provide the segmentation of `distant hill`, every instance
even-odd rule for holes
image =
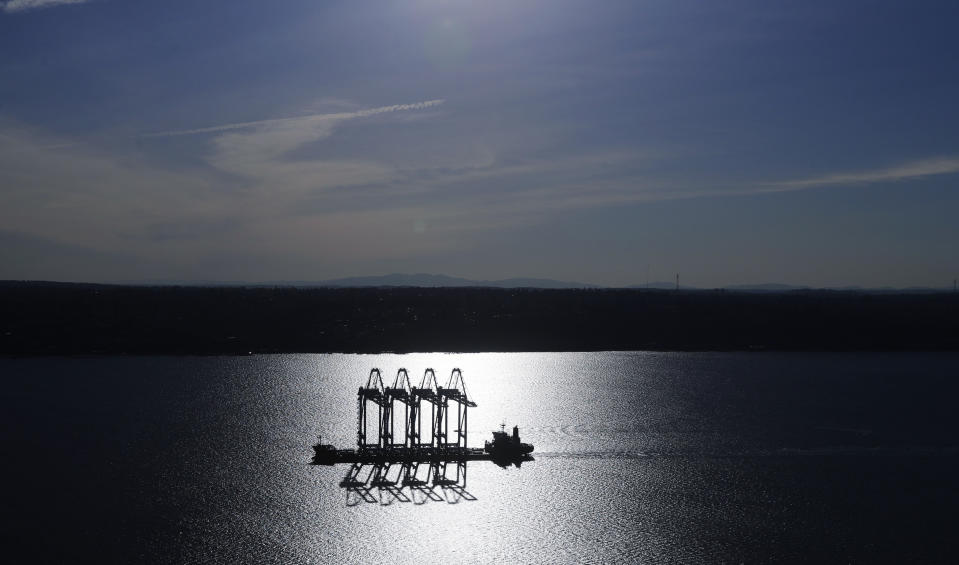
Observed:
[[[765,283],[763,284],[754,284],[732,285],[718,287],[728,291],[743,292],[787,292],[799,290],[810,290],[810,287],[775,283]],[[646,288],[672,290],[676,287],[675,282],[656,281],[645,284],[632,285],[626,288],[641,289]],[[680,285],[680,290],[716,290],[712,287],[708,288]]]
[[[354,277],[328,280],[312,283],[298,283],[293,286],[354,287],[481,287],[504,288],[548,288],[555,289],[578,288],[600,288],[596,285],[539,278],[514,278],[498,280],[477,280],[434,274],[401,274],[398,273],[380,276]]]
[[[302,280],[283,280],[250,282],[246,281],[227,281],[156,279],[133,281],[127,280],[110,283],[115,284],[137,286],[181,286],[204,287],[296,287],[300,288],[345,287],[409,287],[442,288],[480,287],[493,288],[536,288],[557,289],[602,288],[598,285],[541,278],[513,278],[497,280],[477,280],[438,274],[418,273],[414,274],[394,273],[389,275],[349,277],[316,281]]]
[[[766,284],[744,285],[730,285],[723,288],[734,291],[755,292],[785,292],[799,290],[809,290],[811,287],[776,283],[764,283]]]
[[[648,283],[630,285],[624,288],[635,289],[645,289],[668,290],[672,290],[676,288],[675,282],[661,281],[648,282]],[[691,287],[684,285],[680,285],[680,290],[698,290],[697,287]]]
[[[764,283],[762,284],[750,284],[730,285],[719,287],[699,287],[680,285],[680,290],[691,291],[704,291],[721,290],[746,293],[784,293],[805,291],[814,292],[826,291],[837,292],[849,292],[871,294],[921,294],[950,292],[952,288],[914,287],[880,287],[874,288],[855,286],[813,287],[802,285],[794,285],[778,283]],[[668,282],[658,281],[645,284],[631,285],[625,288],[636,289],[642,289],[671,290],[675,289],[675,282]]]

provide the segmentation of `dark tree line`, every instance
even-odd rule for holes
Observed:
[[[473,288],[323,288],[152,287],[10,282],[0,284],[0,354],[15,355],[113,353],[176,353],[456,351],[697,350],[959,350],[959,297],[955,294],[880,294],[816,291],[781,293],[752,293],[611,289],[565,290]]]

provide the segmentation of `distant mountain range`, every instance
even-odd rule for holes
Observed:
[[[917,287],[876,287],[846,286],[814,287],[802,285],[795,285],[776,283],[763,283],[765,284],[728,285],[721,287],[696,287],[680,285],[680,290],[695,291],[701,291],[722,290],[734,292],[768,293],[806,291],[836,291],[874,293],[934,293],[952,291],[952,288]],[[671,290],[676,288],[675,283],[658,281],[640,285],[631,285],[626,288],[641,289],[646,288]]]
[[[477,280],[438,274],[419,273],[415,274],[395,273],[390,275],[350,277],[316,281],[288,280],[252,282],[242,281],[226,281],[157,279],[134,281],[118,281],[113,284],[134,285],[167,286],[278,286],[311,288],[316,287],[424,287],[428,288],[457,287],[529,288],[562,289],[591,288],[603,288],[598,285],[541,278],[513,278],[497,280]]]
[[[162,286],[226,286],[314,288],[321,287],[345,288],[350,287],[422,287],[426,288],[459,287],[573,289],[627,288],[634,289],[671,290],[676,288],[675,282],[658,281],[621,287],[606,287],[599,285],[542,278],[513,278],[493,280],[470,279],[439,274],[418,273],[414,274],[396,273],[387,275],[350,277],[316,281],[290,280],[253,282],[237,281],[182,280],[162,279],[131,281],[117,281],[112,284]],[[769,293],[803,291],[838,291],[880,293],[923,293],[952,291],[952,288],[913,287],[899,288],[890,287],[870,288],[855,286],[829,287],[814,287],[775,283],[745,285],[729,285],[722,287],[697,287],[680,285],[680,289],[686,291],[708,291],[723,290],[733,292],[748,292]]]
[[[709,288],[680,285],[680,290],[713,290],[720,288],[729,291],[756,292],[785,292],[799,290],[810,290],[812,287],[773,283],[764,283],[766,284],[744,285],[729,285],[722,287],[711,287]],[[676,288],[675,282],[656,281],[644,284],[637,284],[628,286],[627,288],[638,289],[659,289],[672,290]],[[829,290],[839,290],[830,288]]]
[[[315,284],[319,286],[344,287],[377,287],[384,286],[429,287],[485,287],[508,288],[550,288],[554,289],[577,288],[599,288],[597,285],[541,278],[513,278],[497,280],[478,280],[434,274],[393,274],[380,276],[353,277],[328,280]]]

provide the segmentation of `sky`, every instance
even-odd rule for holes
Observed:
[[[726,0],[722,1],[414,0],[376,2],[300,0],[0,0],[0,278],[81,281],[307,281],[353,276],[427,272],[485,280],[531,276],[621,287],[680,276],[684,285],[705,287],[772,282],[816,286],[951,286],[959,271],[959,43],[957,2]]]

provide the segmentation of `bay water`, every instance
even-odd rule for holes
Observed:
[[[102,357],[1,359],[6,545],[36,562],[277,563],[469,562],[504,563],[588,562],[592,563],[955,562],[955,516],[959,506],[959,443],[956,439],[959,355],[950,353],[709,353],[597,352],[373,355],[262,355],[242,357]],[[356,445],[357,389],[375,366],[389,385],[401,367],[417,382],[429,366],[444,383],[453,368],[461,368],[474,407],[469,412],[469,446],[479,447],[501,423],[519,426],[523,441],[535,444],[534,461],[504,468],[488,461],[469,462],[461,487],[343,489],[339,483],[349,467],[309,465],[316,436],[341,448]]]

